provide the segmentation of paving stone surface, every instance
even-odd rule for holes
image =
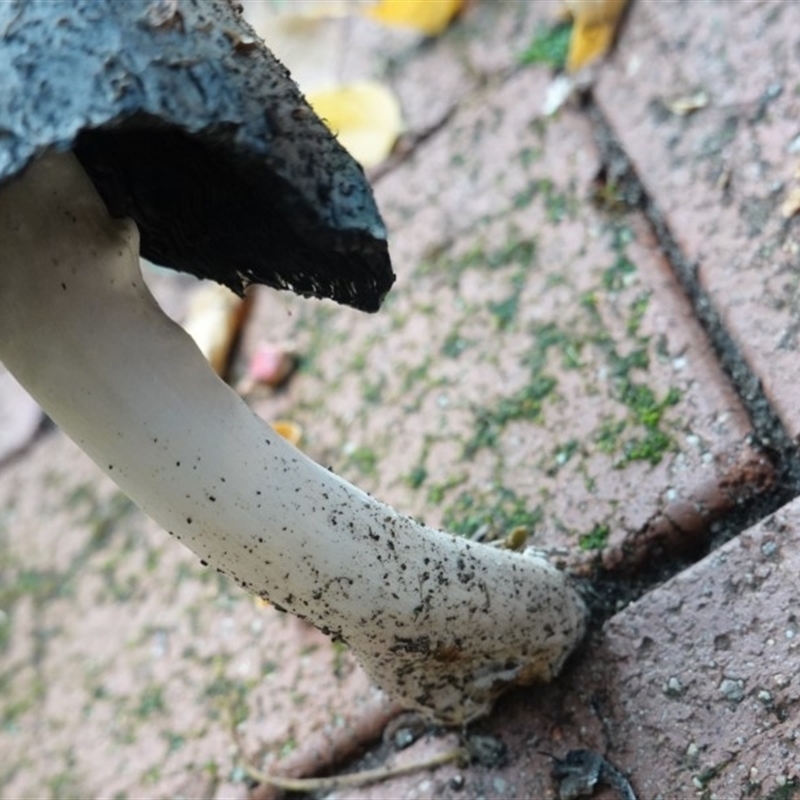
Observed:
[[[324,734],[326,726],[344,727],[352,715],[375,701],[375,691],[344,649],[301,622],[262,606],[201,566],[191,554],[175,547],[59,432],[53,431],[3,474],[0,494],[2,545],[0,703],[0,796],[7,797],[213,796],[237,776],[238,743],[231,733],[233,725],[248,718],[240,737],[243,750],[268,762],[293,751],[296,743]]]
[[[497,538],[518,524],[529,526],[533,545],[563,550],[573,563],[602,554],[606,564],[637,563],[653,548],[690,547],[714,517],[770,484],[770,464],[749,445],[750,426],[643,219],[639,215],[611,216],[592,208],[591,184],[601,165],[586,118],[571,108],[548,120],[538,110],[551,76],[544,70],[524,70],[462,102],[446,126],[396,169],[376,182],[377,195],[388,225],[398,281],[380,314],[373,317],[263,291],[250,333],[293,339],[307,362],[285,395],[255,403],[265,417],[291,414],[306,430],[306,450],[316,459],[404,511],[459,533]]]
[[[381,314],[368,317],[327,304],[260,290],[243,339],[241,362],[263,340],[292,342],[303,366],[285,390],[254,392],[247,398],[264,418],[289,417],[303,426],[303,447],[312,457],[402,510],[466,535],[492,539],[525,525],[532,545],[548,550],[556,561],[588,576],[597,565],[629,574],[703,549],[714,527],[771,490],[776,473],[754,442],[747,412],[721,368],[645,217],[594,202],[601,161],[588,115],[573,103],[549,119],[541,111],[554,75],[547,65],[518,66],[518,54],[558,13],[552,3],[471,3],[463,19],[438,40],[421,44],[352,22],[342,74],[372,73],[398,90],[409,129],[402,154],[375,175],[375,191],[389,227],[398,282]],[[344,648],[271,608],[263,608],[180,549],[128,502],[58,431],[50,429],[0,470],[0,797],[247,797],[242,753],[260,768],[305,775],[341,763],[381,731],[391,712]],[[452,766],[340,797],[557,797],[548,759],[578,747],[599,751],[630,776],[641,797],[790,797],[797,785],[800,510],[792,504],[611,618],[554,687],[514,693],[475,731],[502,739],[509,755],[505,766]],[[698,274],[790,431],[794,432],[791,335],[793,221],[781,221],[778,206],[790,188],[793,94],[790,71],[778,71],[785,91],[770,90],[770,66],[732,82],[762,50],[771,66],[790,45],[794,4],[639,2],[633,7],[615,59],[599,71],[598,101],[686,255],[700,263]],[[367,762],[407,761],[457,744],[457,735],[431,731],[398,754],[391,738]],[[663,101],[699,89],[708,90],[713,103],[690,117],[671,117]],[[167,292],[168,304],[179,315],[181,299]],[[754,30],[775,45],[750,43]],[[679,64],[687,80],[673,87]]]
[[[681,798],[790,798],[800,787],[800,583],[800,501],[795,501],[611,618],[559,686],[517,692],[503,700],[490,720],[476,727],[483,734],[498,737],[508,748],[509,763],[502,767],[460,770],[455,766],[357,791],[349,790],[333,796],[344,798],[558,798],[558,787],[551,777],[548,753],[563,758],[568,750],[586,748],[599,752],[627,776],[638,797],[650,800]],[[402,753],[405,760],[452,747],[450,740],[429,736]],[[620,794],[606,789],[601,798],[618,798]]]
[[[789,2],[682,2],[641,0],[633,6],[616,54],[601,72],[595,97],[646,188],[742,353],[792,436],[800,435],[800,397],[794,377],[798,367],[798,254],[800,250],[800,217],[782,214],[782,207],[800,185],[800,101],[796,31],[800,25],[800,5]],[[701,106],[692,113],[674,113],[679,104],[699,97]]]

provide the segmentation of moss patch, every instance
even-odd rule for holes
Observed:
[[[513,490],[503,487],[496,487],[486,494],[466,491],[460,493],[453,504],[446,509],[444,516],[445,527],[453,533],[471,538],[477,537],[484,541],[492,541],[503,538],[516,528],[524,528],[531,534],[544,517],[540,506],[532,506],[527,499],[519,496]]]
[[[524,65],[537,64],[550,66],[556,69],[563,69],[566,62],[572,28],[572,23],[561,23],[548,28],[539,28],[529,46],[519,55],[518,62]]]

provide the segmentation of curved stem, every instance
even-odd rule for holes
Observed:
[[[0,191],[0,242],[4,252],[0,280],[0,358],[49,414],[110,477],[156,521],[211,566],[235,579],[243,587],[348,642],[375,681],[392,695],[447,722],[460,723],[486,712],[499,691],[508,684],[551,679],[584,632],[584,606],[563,575],[543,560],[479,545],[426,527],[398,513],[324,469],[285,442],[215,375],[188,336],[162,313],[143,283],[138,262],[138,234],[132,221],[111,220],[88,178],[71,155],[49,155],[29,167],[24,176]]]

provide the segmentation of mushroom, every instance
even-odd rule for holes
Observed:
[[[233,578],[241,586],[346,642],[378,685],[405,704],[449,723],[463,723],[487,712],[504,687],[553,678],[584,633],[585,607],[566,577],[543,559],[493,548],[437,531],[398,513],[309,459],[275,433],[213,372],[188,336],[162,313],[142,281],[138,256],[214,278],[239,290],[254,281],[375,311],[393,282],[384,229],[363,173],[308,108],[287,74],[226,2],[102,3],[92,0],[61,4],[20,1],[0,4],[0,71],[6,91],[0,103],[0,359],[58,424],[142,509],[208,565]]]

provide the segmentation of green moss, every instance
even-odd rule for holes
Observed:
[[[557,383],[554,377],[542,374],[533,375],[528,384],[510,396],[501,398],[494,406],[474,409],[475,417],[473,425],[474,434],[464,445],[463,456],[471,459],[481,448],[493,448],[497,446],[500,435],[507,424],[512,421],[524,420],[537,422],[541,420],[544,400],[551,394]]]
[[[452,476],[443,481],[435,483],[429,486],[427,494],[427,502],[431,505],[441,505],[447,495],[455,488],[464,484],[467,479],[464,475]]]
[[[441,484],[435,484],[429,488],[427,495],[427,502],[432,505],[440,505],[444,499],[446,491],[446,487]]]
[[[422,381],[427,381],[430,373],[431,360],[428,356],[423,362],[405,371],[402,378],[401,387],[403,394],[407,394],[416,384]]]
[[[634,461],[646,461],[655,466],[661,461],[666,452],[674,449],[674,441],[669,435],[659,430],[650,429],[641,437],[634,437],[625,443],[623,461],[617,466],[621,466]]]
[[[604,524],[599,524],[594,526],[591,532],[583,534],[579,537],[579,548],[584,551],[597,550],[602,550],[607,543],[610,532],[609,526]]]
[[[145,688],[144,692],[140,695],[139,703],[135,711],[136,716],[141,719],[145,719],[157,714],[162,714],[166,712],[166,709],[163,697],[163,688],[159,685],[154,684]]]
[[[623,461],[617,466],[622,466],[633,461],[646,461],[653,465],[658,464],[666,453],[676,447],[673,438],[660,428],[663,415],[667,408],[678,403],[680,399],[680,392],[672,387],[661,400],[657,399],[653,390],[646,386],[631,382],[626,382],[621,393],[621,399],[631,411],[635,421],[645,429],[642,435],[635,435],[625,442],[623,448]]]
[[[510,327],[517,315],[519,308],[521,292],[525,284],[525,276],[523,272],[518,272],[511,278],[512,290],[508,297],[501,301],[490,301],[487,305],[488,309],[494,318],[497,326],[499,330],[505,330]]]
[[[365,402],[372,404],[378,404],[381,402],[386,382],[385,376],[380,376],[375,382],[365,381],[362,388],[362,396]]]
[[[487,254],[485,258],[485,266],[492,270],[496,270],[511,265],[515,265],[526,268],[532,265],[536,257],[537,251],[537,243],[535,238],[526,238],[521,240],[513,239],[509,240],[505,245]]]
[[[594,436],[594,441],[599,451],[604,453],[611,454],[617,451],[620,446],[621,439],[621,435],[627,426],[626,420],[610,419],[606,419],[601,424]]]
[[[456,287],[462,275],[470,269],[489,270],[499,270],[511,265],[526,269],[530,267],[536,259],[538,247],[535,237],[518,238],[510,234],[508,241],[502,246],[488,252],[480,239],[463,255],[455,258],[449,255],[446,249],[431,255],[417,267],[416,274],[420,276],[436,275],[445,277],[451,287]]]
[[[53,599],[69,594],[69,584],[65,574],[50,570],[43,570],[22,568],[13,576],[5,577],[3,582],[0,586],[0,607],[4,610],[10,609],[21,597],[27,596],[32,598],[36,606],[40,606]]]
[[[567,464],[580,449],[580,444],[578,440],[573,438],[558,446],[555,450],[552,456],[552,464],[545,470],[547,475],[552,477],[557,474],[560,469]]]
[[[528,207],[538,192],[538,188],[535,183],[531,183],[523,189],[516,193],[514,195],[512,199],[512,207],[517,210]]]
[[[373,477],[377,474],[378,455],[375,451],[368,447],[364,446],[359,446],[348,453],[346,465],[354,468],[364,476]]]
[[[519,161],[523,167],[529,167],[534,163],[541,160],[543,158],[544,152],[541,148],[535,148],[528,146],[521,148],[518,154]]]
[[[651,429],[655,429],[660,423],[666,409],[678,403],[680,399],[680,392],[672,387],[661,401],[657,400],[654,391],[646,386],[630,382],[625,387],[621,399],[631,410],[639,423]]]
[[[411,470],[411,472],[406,476],[405,481],[410,488],[417,489],[424,483],[428,476],[428,470],[423,466],[417,466]]]
[[[221,658],[217,657],[214,661],[215,676],[203,693],[204,698],[213,700],[217,712],[233,725],[237,725],[247,719],[249,712],[247,702],[251,688],[247,683],[227,677],[224,673],[225,663]]]
[[[568,216],[574,216],[577,210],[577,202],[568,194],[556,191],[554,185],[548,182],[544,192],[544,197],[546,216],[551,223],[559,223]]]
[[[649,291],[639,295],[629,306],[630,315],[626,323],[626,330],[629,335],[634,336],[638,335],[642,320],[649,304],[651,294]]]
[[[331,643],[333,651],[332,668],[335,677],[340,680],[346,677],[348,663],[347,656],[349,652],[349,648],[344,642],[336,640]]]
[[[765,797],[765,800],[791,800],[800,794],[800,781],[793,778],[788,780],[784,785],[773,790],[770,794]]]
[[[440,350],[442,355],[449,358],[458,358],[466,349],[475,344],[474,340],[466,339],[461,336],[458,331],[452,331],[445,339]]]
[[[186,742],[186,737],[182,734],[172,731],[163,731],[160,735],[166,742],[168,755],[178,751],[178,750],[182,749]]]
[[[624,255],[620,254],[612,265],[605,270],[602,275],[602,287],[608,291],[618,292],[627,287],[628,283],[636,272],[636,266]]]
[[[79,781],[75,774],[75,761],[73,753],[69,752],[67,756],[67,762],[66,769],[48,778],[47,782],[52,800],[58,800],[79,797],[84,797],[89,796],[86,791]]]
[[[3,705],[0,709],[0,725],[5,730],[13,730],[21,717],[39,704],[45,698],[46,690],[43,679],[36,677],[24,691],[20,693],[19,686],[11,684],[11,673],[6,673],[0,681],[0,696],[12,695],[6,703],[4,699]]]
[[[547,178],[534,180],[512,197],[512,207],[518,210],[526,207],[538,196],[542,196],[547,220],[552,223],[556,224],[562,221],[567,216],[575,216],[578,209],[578,203],[575,197],[567,193],[558,191],[553,181]]]
[[[142,780],[145,785],[151,784],[156,784],[161,778],[162,773],[160,765],[153,765],[146,770],[142,775]]]
[[[261,675],[264,677],[268,676],[276,672],[278,668],[278,664],[276,661],[269,659],[262,661],[261,668]]]
[[[607,178],[598,182],[596,186],[592,189],[592,200],[594,204],[599,210],[609,214],[620,214],[631,208],[633,204],[629,199],[623,184],[613,179]]]
[[[614,395],[627,409],[627,419],[605,420],[593,438],[601,452],[621,455],[616,467],[622,467],[633,461],[645,461],[653,465],[658,464],[666,453],[675,447],[674,440],[663,427],[663,420],[666,410],[680,401],[681,393],[675,388],[670,388],[661,398],[636,375],[650,369],[651,338],[640,335],[640,326],[650,300],[650,292],[642,292],[628,303],[625,324],[626,333],[634,340],[634,347],[624,354],[620,353],[617,343],[604,328],[597,294],[585,295],[583,304],[597,332],[591,342],[600,349],[609,365]],[[616,256],[614,263],[601,274],[602,288],[608,293],[618,293],[629,286],[636,271],[635,265],[626,254],[627,245],[634,239],[631,230],[623,225],[612,229],[612,243]]]
[[[587,291],[580,296],[579,301],[580,307],[586,312],[595,316],[598,312],[598,300],[596,292],[592,291]]]
[[[540,506],[531,507],[528,500],[520,497],[513,491],[504,487],[497,487],[484,495],[479,495],[473,492],[461,492],[453,504],[446,509],[443,518],[444,528],[453,533],[470,538],[480,532],[482,540],[491,541],[504,538],[509,532],[516,528],[524,528],[531,533],[544,517]]]
[[[658,399],[652,389],[645,385],[626,380],[620,385],[620,399],[630,411],[630,419],[609,419],[604,421],[594,435],[594,441],[600,451],[610,454],[621,452],[622,458],[615,466],[622,467],[631,462],[644,460],[654,466],[658,464],[666,453],[675,448],[675,443],[672,437],[661,428],[663,416],[667,408],[679,402],[680,394],[677,389],[671,388],[662,399]],[[627,438],[623,440],[623,433],[630,430],[631,425],[641,426],[643,430],[633,433]]]
[[[295,708],[300,708],[304,707],[308,700],[308,696],[306,693],[302,693],[295,690],[290,690],[289,695],[290,701]]]
[[[104,584],[107,594],[100,597],[104,600],[109,597],[114,601],[120,603],[131,599],[135,594],[138,587],[138,580],[135,575],[129,575],[121,582],[116,575],[116,565],[113,561],[104,565],[101,569]]]
[[[637,347],[625,356],[619,355],[615,348],[611,345],[609,341],[604,341],[603,344],[608,350],[607,355],[611,368],[612,373],[623,386],[630,381],[629,375],[632,370],[647,370],[650,363],[650,359],[648,350],[646,346]]]
[[[563,69],[566,62],[572,28],[570,23],[561,23],[551,27],[538,29],[531,43],[518,57],[519,63],[523,65],[538,64],[550,66],[556,69]]]
[[[546,365],[549,351],[554,348],[560,351],[562,355],[562,364],[567,368],[574,368],[581,364],[580,351],[584,343],[577,338],[565,332],[554,323],[533,324],[529,329],[532,339],[531,346],[523,357],[523,363],[534,372],[538,372],[544,369]]]

